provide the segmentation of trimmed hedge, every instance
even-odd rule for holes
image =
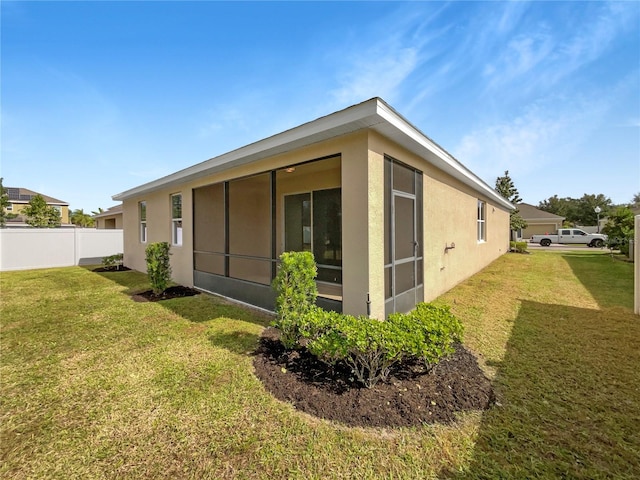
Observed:
[[[377,382],[386,380],[394,366],[406,360],[421,361],[429,371],[442,357],[454,352],[454,343],[462,338],[462,325],[446,306],[421,303],[411,312],[405,314],[397,313],[390,315],[386,322],[364,316],[357,317],[324,310],[316,306],[317,290],[315,282],[317,270],[313,256],[310,252],[286,252],[281,255],[278,273],[272,284],[277,293],[276,306],[276,318],[272,325],[280,330],[282,344],[289,349],[306,349],[323,362],[334,365],[340,362],[348,365],[359,382],[368,388],[373,387]]]
[[[368,388],[373,387],[377,382],[386,380],[393,367],[404,360],[419,360],[430,370],[441,358],[454,352],[453,343],[462,339],[462,326],[456,317],[451,314],[448,307],[441,307],[425,303],[417,305],[415,311],[405,314],[392,314],[386,322],[362,316],[357,317],[326,311],[314,306],[297,319],[298,348],[304,347],[317,358],[331,365],[341,362],[346,363],[351,369],[358,381]]]
[[[279,269],[272,285],[277,294],[276,303],[276,320],[271,324],[280,330],[282,343],[288,348],[296,348],[299,338],[299,317],[305,314],[314,306],[317,295],[317,287],[315,281],[317,270],[313,254],[309,252],[284,252],[280,257]]]
[[[148,277],[154,294],[159,295],[163,293],[171,281],[170,252],[170,246],[168,242],[155,242],[148,245],[145,250],[145,257]]]
[[[514,251],[518,253],[523,253],[527,252],[528,247],[527,242],[522,241],[520,242],[511,241],[510,243],[510,247],[511,251]]]

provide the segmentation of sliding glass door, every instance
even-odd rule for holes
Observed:
[[[342,284],[342,235],[341,212],[341,188],[335,188],[291,195],[286,195],[284,200],[285,212],[284,236],[285,240],[285,251],[309,251],[313,253],[318,267],[317,281]]]

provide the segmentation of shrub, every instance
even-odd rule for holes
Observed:
[[[315,281],[317,274],[317,269],[312,252],[285,252],[280,257],[280,263],[278,272],[272,284],[277,294],[276,303],[276,320],[271,324],[280,330],[282,343],[289,349],[298,346],[299,336],[300,317],[306,314],[314,306],[317,295],[317,287]]]
[[[527,252],[528,247],[527,242],[522,241],[520,242],[511,241],[510,244],[510,250],[519,253],[523,253]]]
[[[391,314],[387,321],[395,325],[399,329],[411,332],[406,341],[405,349],[408,354],[423,362],[427,369],[431,369],[444,356],[453,353],[454,349],[453,344],[462,340],[463,328],[461,323],[450,311],[450,306],[438,306],[431,304],[421,303],[416,306],[415,310],[405,314]]]
[[[171,280],[171,269],[169,259],[169,254],[170,246],[168,242],[155,242],[148,245],[145,251],[146,255],[147,274],[154,294],[159,296],[167,288]]]
[[[345,362],[351,369],[358,381],[368,388],[373,387],[379,380],[386,380],[393,366],[403,359],[406,333],[396,328],[392,324],[367,317],[356,317],[328,312],[324,312],[319,309],[323,314],[312,314],[305,317],[304,322],[308,321],[309,317],[321,317],[313,319],[319,327],[319,334],[308,341],[307,348],[313,355],[330,364]]]
[[[440,307],[425,303],[417,305],[415,311],[405,314],[392,314],[386,322],[366,317],[356,317],[325,311],[317,307],[310,308],[305,315],[298,318],[297,331],[299,346],[306,346],[308,351],[324,362],[333,365],[339,362],[345,362],[351,369],[358,381],[369,389],[378,382],[386,380],[393,367],[406,359],[416,359],[424,363],[427,369],[432,368],[442,357],[454,352],[453,343],[462,340],[462,326],[458,319],[451,313],[448,306]]]
[[[611,249],[619,248],[622,254],[629,256],[629,242],[634,236],[634,218],[633,211],[626,207],[619,207],[614,213],[609,216],[609,220],[601,232],[608,235],[607,245]]]
[[[103,257],[102,260],[102,265],[107,268],[115,267],[119,268],[123,263],[123,253],[119,253],[109,256]]]

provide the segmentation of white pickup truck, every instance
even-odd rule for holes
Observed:
[[[607,240],[607,236],[602,234],[593,234],[587,233],[582,230],[573,228],[566,229],[560,229],[555,234],[533,235],[530,240],[530,243],[538,243],[542,246],[548,246],[552,244],[586,244],[590,247],[595,247],[599,248],[603,246]]]

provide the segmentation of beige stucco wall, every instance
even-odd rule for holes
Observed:
[[[162,241],[171,242],[171,194],[182,193],[183,239],[182,246],[171,246],[171,255],[172,279],[178,283],[187,286],[193,286],[193,259],[191,218],[192,214],[192,190],[186,185],[178,189],[170,189],[153,192],[145,196],[127,200],[123,204],[124,254],[124,264],[128,267],[139,271],[146,272],[145,249],[149,243]],[[139,201],[146,201],[147,221],[147,243],[140,243],[140,228],[138,206]],[[184,219],[190,220],[186,223]]]
[[[146,269],[144,250],[146,245],[139,242],[139,229],[138,202],[147,201],[147,242],[171,241],[170,200],[171,193],[183,193],[183,246],[171,248],[172,275],[175,282],[188,286],[193,286],[192,207],[192,189],[203,186],[256,174],[342,153],[342,178],[344,183],[344,162],[357,161],[357,154],[366,159],[366,132],[359,132],[333,140],[314,144],[304,148],[238,167],[183,184],[179,189],[173,188],[164,189],[123,201],[124,261],[126,266],[145,273]],[[344,225],[353,219],[361,221],[360,210],[354,210],[351,215],[343,216],[343,258],[349,250],[356,252],[350,262],[353,266],[358,263],[363,242],[357,240],[357,236],[346,236]],[[314,185],[321,185],[330,188],[336,186],[337,171],[314,179]],[[355,177],[352,181],[362,183],[362,172],[354,165],[349,171],[349,176]],[[307,188],[305,184],[293,185],[284,184],[282,193]],[[281,229],[278,228],[278,243],[280,250],[282,244]],[[355,247],[349,247],[346,243],[351,239],[356,243]],[[366,286],[363,303],[366,313]],[[353,200],[349,197],[346,204],[354,204]],[[343,211],[345,207],[344,189],[343,191]],[[282,208],[279,200],[277,208]],[[360,187],[358,191],[367,192]],[[366,161],[362,165],[366,167]]]
[[[509,212],[449,175],[434,167],[423,159],[392,143],[380,135],[371,134],[370,149],[376,152],[379,159],[386,154],[402,162],[423,172],[423,227],[424,289],[425,301],[430,301],[480,270],[509,250]],[[486,242],[477,242],[477,200],[487,201],[486,216]],[[445,252],[445,247],[455,243],[455,248]],[[383,217],[383,210],[381,206],[379,215]]]
[[[111,216],[100,217],[95,219],[95,225],[97,229],[105,229],[109,228],[118,229],[123,229],[123,222],[122,218],[123,216],[120,212],[119,214],[115,214]]]
[[[179,188],[164,189],[123,201],[125,266],[145,272],[144,250],[146,245],[139,242],[138,201],[146,201],[148,242],[171,240],[170,195],[178,192],[183,194],[183,246],[172,248],[171,262],[174,282],[193,287],[192,206],[192,189],[198,187],[255,174],[333,155],[340,155],[340,170],[332,169],[314,176],[310,185],[304,177],[286,179],[278,172],[277,227],[277,252],[283,249],[282,201],[285,194],[342,186],[343,311],[352,314],[367,314],[367,294],[371,301],[371,315],[377,318],[384,318],[384,158],[385,154],[424,172],[424,272],[425,300],[431,300],[479,270],[509,249],[509,212],[477,194],[470,188],[433,167],[424,160],[397,146],[378,134],[361,131],[212,175],[186,183]],[[487,201],[487,241],[479,243],[476,238],[478,198]],[[445,246],[455,242],[456,248],[445,253]]]

